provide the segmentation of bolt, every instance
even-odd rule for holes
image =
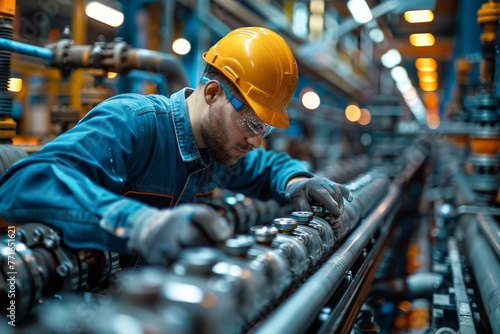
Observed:
[[[352,271],[348,271],[345,276],[343,282],[343,287],[348,287],[352,281]]]
[[[33,231],[33,241],[38,242],[43,238],[43,233],[41,229],[39,228],[35,228]]]
[[[44,244],[47,249],[51,249],[55,248],[55,243],[53,239],[52,238],[48,238],[44,240]]]
[[[66,263],[62,263],[56,268],[56,272],[62,277],[66,277],[68,275],[69,271],[68,265]]]

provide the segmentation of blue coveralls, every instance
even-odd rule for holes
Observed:
[[[13,165],[0,179],[0,216],[10,223],[17,224],[32,222],[41,222],[62,231],[65,243],[72,248],[91,248],[126,253],[127,238],[117,231],[127,230],[136,219],[152,208],[171,208],[181,203],[198,202],[197,197],[211,192],[217,187],[232,190],[261,200],[274,199],[281,203],[285,203],[284,190],[286,183],[291,177],[299,175],[312,176],[302,163],[291,159],[287,154],[259,149],[253,150],[231,167],[225,166],[211,160],[208,154],[202,154],[196,145],[187,111],[186,98],[193,90],[189,88],[185,88],[169,97],[158,95],[121,94],[104,101],[92,110],[74,127],[47,144],[40,150]]]

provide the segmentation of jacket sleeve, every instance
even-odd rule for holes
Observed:
[[[146,118],[155,113],[140,113],[140,107],[144,108],[144,101],[140,106],[137,100],[118,96],[104,102],[92,110],[74,127],[47,144],[39,151],[15,163],[0,179],[0,216],[10,223],[17,224],[32,222],[42,222],[63,232],[63,239],[68,246],[76,248],[108,249],[119,252],[126,252],[126,238],[117,233],[130,225],[133,215],[150,208],[141,203],[118,195],[119,191],[125,183],[127,167],[137,158],[133,155],[148,145],[144,135],[148,123]]]
[[[233,172],[228,173],[232,175],[227,189],[228,189],[262,200],[266,200],[273,199],[282,204],[288,203],[285,197],[285,186],[290,179],[296,176],[301,176],[312,177],[315,175],[309,171],[304,163],[299,160],[294,159],[284,152],[276,152],[260,148],[253,150],[238,162],[235,166],[229,167]]]

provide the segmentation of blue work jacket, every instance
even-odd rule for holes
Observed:
[[[42,222],[62,231],[64,243],[74,248],[106,249],[126,254],[127,232],[130,226],[154,208],[171,208],[181,203],[197,202],[217,187],[232,190],[260,200],[274,199],[284,204],[284,188],[289,178],[300,175],[313,176],[300,161],[291,159],[287,154],[259,149],[252,150],[235,165],[230,167],[212,161],[208,153],[197,148],[187,112],[186,97],[193,89],[185,88],[168,98],[160,95],[123,94],[110,98],[94,108],[73,128],[62,134],[35,153],[14,164],[0,179],[0,216],[10,223]]]

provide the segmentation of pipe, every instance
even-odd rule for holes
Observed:
[[[495,256],[492,250],[489,246],[482,233],[478,233],[478,227],[477,216],[465,216],[464,223],[466,224],[465,239],[465,252],[474,273],[479,291],[487,314],[489,319],[490,325],[493,333],[500,333],[500,279],[500,267],[499,258]]]
[[[400,299],[413,300],[419,298],[431,299],[434,292],[435,292],[436,288],[440,286],[444,280],[444,278],[442,274],[430,272],[417,272],[402,278],[397,278],[389,280],[379,280],[372,285],[370,292],[370,296],[376,296],[391,300],[402,300]]]
[[[188,80],[181,63],[179,59],[173,55],[145,49],[128,49],[125,47],[117,51],[123,52],[126,60],[121,64],[121,58],[116,56],[116,50],[113,50],[115,54],[110,65],[122,70],[128,70],[139,69],[159,73],[164,76],[169,86],[170,91],[174,92],[188,86]],[[67,59],[71,64],[64,64],[73,68],[101,68],[106,57],[98,58],[99,62],[93,62],[89,56],[94,47],[90,45],[71,45],[70,43],[68,53],[72,56]],[[0,38],[0,50],[6,50],[50,60],[54,60],[54,52],[50,49]],[[57,64],[52,65],[57,66]]]
[[[480,229],[489,244],[495,252],[498,258],[500,258],[500,238],[498,225],[493,218],[489,215],[483,212],[479,212],[476,217],[478,220]]]
[[[127,66],[131,69],[140,69],[163,74],[167,82],[170,92],[175,92],[189,85],[187,76],[179,59],[173,55],[145,49],[131,49],[126,51],[127,59]]]
[[[444,280],[443,274],[431,272],[431,245],[428,237],[429,233],[429,223],[426,217],[419,221],[417,234],[412,243],[418,247],[418,265],[411,274],[404,277],[399,277],[391,279],[385,279],[374,282],[370,291],[370,296],[379,296],[383,298],[395,300],[413,300],[419,298],[425,298],[431,300],[436,288],[440,286]]]
[[[385,218],[400,198],[401,194],[401,188],[392,184],[384,199],[372,213],[362,220],[358,228],[350,235],[333,255],[291,296],[286,300],[264,321],[256,328],[255,333],[259,334],[290,333],[303,333],[328,301],[342,281],[347,273],[366,246],[371,240],[374,233],[379,229]],[[304,307],[304,300],[307,300],[307,307]]]
[[[4,38],[0,38],[0,50],[5,50],[22,54],[50,60],[54,57],[54,53],[50,49],[36,46],[20,42],[9,40]]]

